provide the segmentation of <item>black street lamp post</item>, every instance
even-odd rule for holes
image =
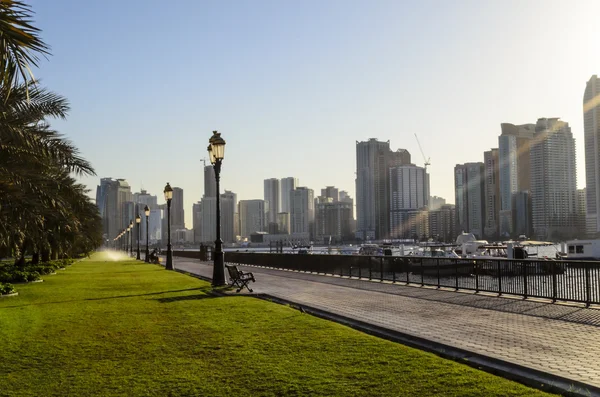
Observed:
[[[222,245],[221,234],[220,205],[220,174],[222,161],[224,157],[225,144],[226,144],[224,140],[217,131],[213,131],[213,135],[209,140],[208,150],[210,161],[213,166],[215,172],[216,186],[216,234],[214,258],[212,286],[222,286],[226,284],[225,278],[224,257]]]
[[[129,234],[130,242],[130,256],[133,257],[133,221],[130,221],[129,230],[130,230]]]
[[[146,219],[146,243],[145,258],[145,262],[149,262],[149,218],[150,210],[148,206],[146,205],[144,209],[144,211]]]
[[[173,270],[172,256],[170,220],[170,214],[171,202],[173,194],[173,190],[168,182],[164,190],[164,196],[167,203],[167,215],[168,219],[167,226],[167,235],[168,241],[167,247],[166,270]]]
[[[137,230],[137,252],[136,259],[139,260],[140,260],[140,249],[139,245],[140,239],[140,228],[141,218],[139,214],[137,214],[135,220],[136,218]]]

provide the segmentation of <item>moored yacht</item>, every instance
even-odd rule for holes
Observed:
[[[581,260],[596,261],[600,260],[600,240],[572,240],[566,242],[566,255],[562,254],[562,259],[567,260]]]

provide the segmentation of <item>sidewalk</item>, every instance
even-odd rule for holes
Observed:
[[[374,326],[381,329],[428,341],[436,345],[440,344],[474,354],[473,362],[480,356],[514,365],[508,372],[542,381],[544,377],[536,377],[536,371],[560,377],[575,384],[571,391],[584,385],[591,386],[583,395],[596,395],[600,390],[600,310],[556,304],[449,291],[369,281],[253,267],[241,267],[246,271],[252,271],[258,281],[251,286],[256,294],[264,294],[308,308]],[[212,265],[201,263],[196,260],[176,257],[174,261],[175,268],[207,278],[212,278]],[[568,384],[557,381],[558,386],[568,391]],[[523,373],[522,369],[532,369],[531,373]]]

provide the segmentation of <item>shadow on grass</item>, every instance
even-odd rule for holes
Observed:
[[[0,307],[0,310],[6,308],[12,308],[32,306],[40,306],[45,305],[67,303],[87,301],[96,301],[127,298],[146,296],[160,295],[164,294],[180,292],[193,291],[197,291],[202,292],[206,294],[210,294],[211,288],[205,288],[193,288],[177,290],[172,290],[156,292],[141,294],[135,294],[123,295],[111,296],[95,298],[87,298],[75,300],[69,300],[50,302],[33,303],[20,305],[15,305]]]
[[[180,292],[193,291],[199,291],[207,294],[210,292],[210,288],[188,288],[190,289],[175,290],[155,292],[142,294],[135,294],[125,295],[111,296],[99,298],[90,298],[82,299],[82,301],[90,301],[105,300],[121,298],[137,297],[144,296],[162,295],[163,294]]]
[[[155,299],[161,303],[168,303],[182,301],[194,300],[198,300],[210,298],[217,298],[220,296],[212,295],[208,293],[204,294],[198,294],[172,297],[162,298]]]

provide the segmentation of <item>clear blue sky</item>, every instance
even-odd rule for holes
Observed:
[[[72,139],[95,167],[99,177],[82,179],[94,191],[100,177],[126,177],[136,192],[142,187],[160,196],[166,182],[184,188],[186,221],[191,228],[191,204],[201,198],[203,187],[202,162],[212,129],[220,130],[227,143],[222,179],[224,188],[235,191],[240,199],[263,198],[263,178],[293,176],[315,191],[329,184],[354,193],[355,141],[372,137],[391,141],[392,148],[407,148],[418,165],[424,163],[413,134],[417,132],[426,155],[431,158],[431,192],[454,202],[453,166],[458,163],[483,160],[483,151],[496,146],[501,122],[523,123],[534,122],[540,117],[559,117],[570,123],[577,141],[578,187],[585,186],[582,111],[583,90],[590,75],[600,73],[600,4],[596,1],[412,1],[203,1],[116,1],[34,0],[35,20],[54,55],[35,72],[45,86],[67,97],[73,106],[68,120],[53,125]]]

